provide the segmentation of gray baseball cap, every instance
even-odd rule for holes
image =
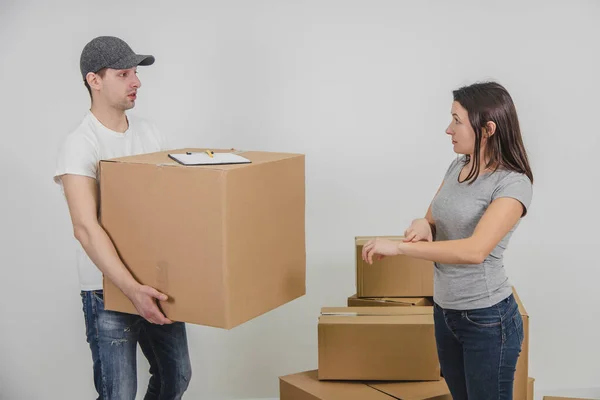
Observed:
[[[86,44],[82,52],[80,60],[80,68],[84,82],[89,71],[95,73],[104,68],[119,69],[128,69],[138,65],[146,66],[154,64],[155,58],[151,55],[140,55],[135,53],[126,42],[119,38],[111,36],[101,36],[95,38]]]

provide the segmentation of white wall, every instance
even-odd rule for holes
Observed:
[[[69,218],[64,200],[52,180],[57,146],[78,123],[90,104],[78,70],[80,50],[91,37],[104,34],[121,36],[138,52],[155,54],[156,64],[139,70],[143,84],[134,113],[153,119],[180,146],[200,146],[299,152],[307,154],[307,296],[230,331],[189,325],[189,336],[194,375],[187,398],[229,399],[278,397],[278,376],[317,367],[316,326],[319,307],[341,305],[354,290],[352,237],[359,235],[401,234],[411,219],[423,215],[454,153],[444,131],[449,120],[452,88],[483,79],[497,79],[509,89],[516,103],[536,179],[533,206],[511,242],[505,265],[531,316],[531,371],[538,389],[600,386],[597,304],[598,272],[597,240],[598,125],[600,3],[589,1],[488,2],[462,1],[214,1],[156,2],[147,1],[43,2],[2,0],[0,7],[0,130],[2,137],[1,178],[5,185],[0,197],[2,276],[0,280],[0,399],[92,399],[91,359],[85,338]],[[140,387],[146,384],[146,363],[141,359]]]

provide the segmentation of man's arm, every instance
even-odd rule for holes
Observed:
[[[67,174],[61,177],[69,209],[75,236],[93,262],[132,302],[142,317],[155,324],[167,324],[172,322],[162,314],[157,305],[155,299],[166,301],[167,296],[148,286],[139,284],[127,269],[118,255],[113,243],[98,221],[98,195],[96,179],[84,176]]]

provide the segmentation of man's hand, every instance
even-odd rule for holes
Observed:
[[[125,294],[131,300],[139,314],[141,316],[151,323],[161,325],[170,324],[173,322],[165,317],[158,306],[156,300],[166,301],[169,297],[164,294],[149,286],[143,285],[137,285],[134,289]]]

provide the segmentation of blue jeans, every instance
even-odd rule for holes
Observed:
[[[515,370],[523,339],[523,322],[513,295],[490,307],[468,311],[444,309],[434,303],[435,333],[439,358],[442,372],[454,400],[513,400],[513,387]]]
[[[144,400],[171,400],[180,399],[187,388],[191,377],[191,367],[187,343],[185,324],[178,322],[168,325],[156,325],[150,323],[140,316],[104,310],[103,291],[81,291],[86,327],[86,336],[92,352],[94,381],[99,400],[135,400],[137,387],[136,350],[138,342],[149,363],[151,376]]]

